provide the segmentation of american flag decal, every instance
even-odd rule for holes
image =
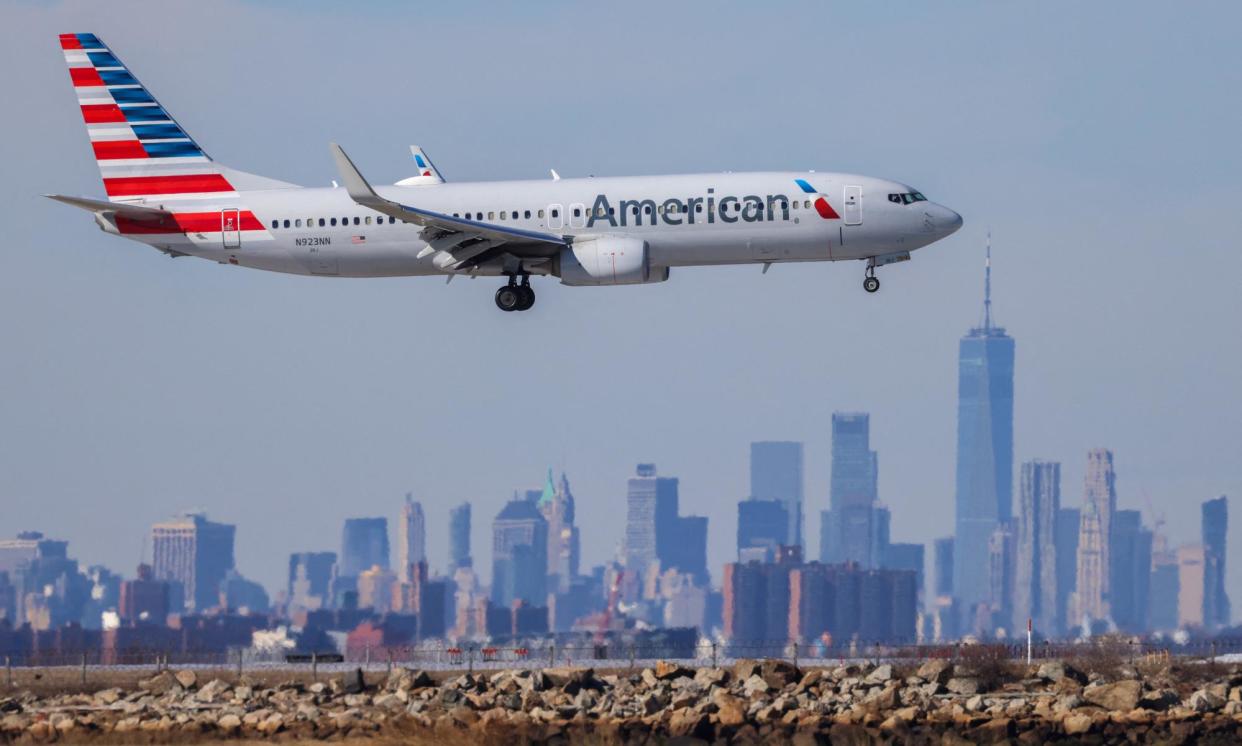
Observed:
[[[360,244],[365,243],[366,239],[364,235],[356,235],[351,237],[351,242],[354,244]]]

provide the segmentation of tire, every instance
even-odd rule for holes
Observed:
[[[497,307],[506,312],[511,312],[518,309],[521,304],[522,299],[522,295],[516,286],[503,286],[496,291],[495,300]]]
[[[873,293],[877,292],[880,286],[880,281],[874,277],[868,277],[864,279],[863,287],[865,291],[869,293]]]
[[[521,297],[520,303],[515,310],[522,311],[529,310],[535,304],[535,294],[534,289],[527,285],[523,285],[518,287]]]

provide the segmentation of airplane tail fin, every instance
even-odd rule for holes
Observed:
[[[413,186],[436,185],[444,183],[444,178],[420,146],[410,145],[411,157],[418,169],[418,174],[395,182],[399,186]]]
[[[206,153],[115,55],[93,33],[60,34],[59,39],[108,198],[112,201],[133,201],[145,198],[168,199],[234,196],[238,190],[282,188],[294,185],[230,169],[215,162]]]

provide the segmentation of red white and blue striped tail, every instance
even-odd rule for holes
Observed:
[[[284,187],[292,185],[232,170],[215,163],[117,57],[93,34],[60,34],[59,39],[108,198],[112,201],[134,201],[150,198],[160,200],[234,197],[239,189]]]

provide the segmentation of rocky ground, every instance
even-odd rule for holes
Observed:
[[[194,671],[163,672],[128,690],[113,687],[92,693],[41,695],[30,692],[0,692],[0,742],[174,743],[221,739],[298,741],[328,739],[450,744],[597,743],[1032,743],[1042,742],[1231,743],[1242,741],[1242,671],[1206,665],[1142,670],[1119,664],[1106,673],[1085,673],[1066,663],[1052,662],[1030,669],[1001,662],[957,663],[935,660],[907,670],[885,664],[802,671],[784,661],[742,661],[730,668],[687,669],[673,662],[635,672],[597,673],[589,669],[546,669],[463,674],[437,679],[422,671],[399,670],[370,686],[359,672],[315,683],[262,684],[251,679],[202,681]]]

